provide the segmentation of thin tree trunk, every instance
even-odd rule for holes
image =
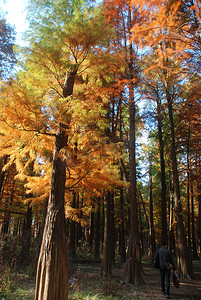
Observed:
[[[53,159],[52,175],[51,184],[51,189],[48,204],[45,224],[41,248],[38,261],[36,281],[35,300],[66,300],[68,297],[68,280],[67,257],[66,231],[64,207],[65,182],[66,180],[66,164],[60,152],[60,151],[67,143],[67,136],[66,132],[67,126],[61,123],[60,123],[57,131]]]
[[[2,171],[3,168],[7,161],[9,157],[7,156],[3,157],[0,161],[0,198],[2,194],[2,189],[5,175],[5,171]]]
[[[126,261],[126,254],[125,235],[125,227],[124,208],[124,197],[123,188],[120,188],[120,200],[121,218],[121,222],[119,230],[119,252],[121,259],[121,263],[125,263]],[[121,95],[119,103],[119,116],[120,114],[119,121],[120,141],[124,142],[123,141],[122,120],[122,95]],[[122,159],[120,161],[120,170],[121,178],[122,182],[124,180],[128,182],[129,182],[129,178],[127,175],[127,173],[124,165]],[[126,191],[127,197],[128,199],[128,191]],[[124,171],[122,170],[123,168],[124,170]]]
[[[134,57],[132,41],[129,41],[129,70],[128,68],[129,76],[129,100],[130,134],[129,143],[130,141],[129,150],[130,176],[130,191],[129,195],[130,215],[130,229],[128,249],[128,263],[127,282],[133,284],[133,283],[139,285],[144,283],[143,277],[143,273],[141,261],[141,252],[139,231],[138,222],[137,196],[136,166],[136,129],[135,125],[136,119],[135,103],[134,98],[134,82],[133,84],[134,76]],[[132,22],[132,16],[131,9],[129,9],[129,16],[128,20],[129,24],[129,34],[131,34]]]
[[[191,220],[190,215],[191,217],[190,208],[190,144],[190,125],[188,126],[187,143],[187,205],[188,221],[187,226],[188,224],[188,244],[190,252],[191,253],[192,246],[191,245]]]
[[[5,203],[4,215],[1,229],[1,234],[3,238],[3,239],[7,238],[9,228],[10,218],[10,213],[8,208],[9,202],[8,198],[6,198]]]
[[[192,277],[192,260],[187,243],[184,226],[183,219],[182,207],[180,194],[179,179],[177,164],[176,152],[175,139],[175,135],[173,117],[172,100],[168,90],[166,90],[167,99],[168,105],[168,109],[170,122],[171,134],[171,157],[172,161],[173,179],[174,190],[175,200],[175,212],[177,224],[177,239],[178,237],[177,246],[178,253],[177,262],[177,267],[179,272],[182,277]]]
[[[94,219],[95,215],[93,211],[91,212],[90,223],[90,230],[89,243],[89,247],[92,248],[93,248],[94,236]]]
[[[139,231],[138,218],[137,201],[136,172],[135,149],[135,104],[133,101],[129,103],[130,109],[130,199],[129,203],[130,207],[130,230],[128,250],[128,262],[127,283],[133,283],[138,285],[143,283],[143,275],[141,261],[141,253],[140,240]]]
[[[101,238],[102,247],[103,249],[104,239],[105,234],[104,236],[105,226],[105,208],[104,201],[102,201],[101,206],[102,217],[101,222]]]
[[[141,206],[140,204],[136,207],[138,208],[138,212],[139,228],[139,234],[140,242],[141,256],[143,255],[144,251],[143,237],[144,227],[142,220],[142,215]]]
[[[120,191],[120,202],[121,218],[121,222],[119,230],[119,252],[121,259],[121,263],[125,263],[126,259],[126,254],[125,237],[125,232],[124,223],[125,225],[124,218],[124,203],[123,188],[121,188]]]
[[[104,236],[103,255],[101,267],[101,276],[111,276],[112,272],[112,247],[111,233],[112,235],[111,228],[111,196],[110,192],[107,192],[106,201],[106,210],[105,227]]]
[[[31,239],[32,217],[32,209],[30,201],[28,203],[27,210],[26,221],[25,221],[23,233],[21,239],[22,242],[21,243],[22,246],[20,255],[21,261],[22,262],[20,262],[22,266],[25,266],[29,264],[29,260],[31,243]]]
[[[166,177],[165,166],[164,151],[164,147],[162,131],[162,125],[161,106],[160,100],[157,94],[157,110],[158,130],[159,145],[160,153],[160,157],[161,177],[161,186],[162,190],[161,205],[161,226],[162,224],[161,239],[163,241],[168,241],[167,226],[167,209],[166,190]]]
[[[5,204],[4,215],[3,222],[1,230],[1,234],[3,235],[3,238],[7,238],[8,232],[9,231],[10,215],[12,212],[11,208],[12,206],[14,192],[15,182],[14,178],[10,178],[8,174],[8,178],[7,176],[6,181],[8,180],[8,182],[12,180],[11,194],[9,195],[5,195]]]
[[[38,236],[37,238],[38,240],[37,245],[38,243],[38,248],[37,259],[39,258],[40,250],[42,242],[43,235],[45,223],[47,210],[48,200],[48,199],[47,197],[44,201],[43,212],[42,222],[40,227],[39,230]]]
[[[192,224],[192,242],[193,248],[192,246],[193,254],[193,258],[196,259],[198,258],[198,256],[196,244],[195,233],[194,212],[194,198],[193,187],[193,183],[191,183],[191,208]]]
[[[82,243],[85,238],[84,234],[83,233],[82,227],[80,222],[77,222],[76,225],[76,247],[79,247],[81,242],[82,245]],[[80,200],[79,194],[78,192],[76,199],[77,200],[76,203],[76,207],[79,212],[79,218],[81,221],[82,217],[82,212],[83,202],[83,197],[81,202]]]
[[[169,213],[169,247],[171,251],[171,252],[176,253],[175,238],[174,230],[173,225],[174,206],[174,199],[173,192],[172,188],[171,179],[169,179],[170,181],[170,196]]]
[[[115,264],[115,250],[116,246],[115,248],[116,240],[116,232],[114,224],[114,195],[112,192],[111,197],[111,218],[110,216],[111,220],[111,248],[112,254],[111,252],[112,259],[112,263]]]
[[[97,207],[95,213],[95,220],[96,224],[95,229],[95,241],[94,258],[96,260],[100,260],[100,198],[97,199],[98,202]]]
[[[198,253],[201,253],[201,184],[198,183]]]
[[[154,227],[153,210],[153,193],[152,188],[153,190],[152,183],[152,165],[150,161],[149,172],[149,249],[150,249],[149,253],[150,257],[152,257],[153,259],[156,250],[155,235]]]
[[[70,223],[70,236],[69,249],[70,257],[73,259],[77,258],[76,257],[76,222],[73,220],[71,220]],[[73,207],[71,208],[75,208],[76,206],[76,194],[77,193],[73,192],[73,201],[71,206]]]

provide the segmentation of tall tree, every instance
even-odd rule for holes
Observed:
[[[182,1],[151,1],[147,6],[143,6],[145,2],[134,1],[140,10],[142,15],[144,15],[144,24],[140,27],[136,28],[135,35],[138,30],[138,36],[141,42],[141,45],[147,45],[157,50],[158,54],[158,59],[153,63],[153,67],[161,68],[162,72],[162,79],[164,87],[164,95],[166,99],[168,108],[168,113],[170,125],[171,147],[171,155],[173,178],[175,201],[175,213],[177,221],[178,236],[177,237],[178,241],[177,245],[178,249],[178,268],[182,275],[186,277],[192,275],[192,264],[191,257],[189,254],[185,232],[180,190],[176,143],[175,134],[175,128],[173,104],[179,83],[181,72],[179,69],[183,65],[178,63],[178,60],[175,60],[176,54],[184,63],[184,56],[180,55],[180,53],[184,54],[185,51],[180,38],[179,24],[182,25],[182,18],[178,17]],[[145,37],[141,36],[144,31]]]
[[[160,162],[160,167],[161,197],[161,241],[168,241],[167,226],[167,195],[166,180],[165,157],[164,129],[164,116],[165,112],[163,108],[163,103],[164,101],[158,72],[153,69],[145,73],[142,79],[142,83],[144,86],[144,92],[147,98],[147,99],[151,101],[151,107],[155,106],[154,120],[155,118],[157,123],[158,137],[159,144]],[[142,61],[144,68],[147,63],[147,70],[153,64],[153,60],[156,54],[154,52],[152,53],[145,55],[144,60],[142,57]],[[153,113],[149,112],[150,116]]]
[[[106,211],[104,235],[104,242],[103,255],[101,267],[101,275],[104,276],[111,276],[112,272],[112,239],[111,237],[114,232],[112,234],[112,222],[111,218],[112,200],[112,196],[110,192],[108,192],[106,196]]]
[[[107,125],[104,119],[107,96],[102,87],[103,79],[101,66],[104,56],[98,44],[105,44],[106,38],[101,17],[96,11],[92,15],[92,10],[86,8],[86,16],[81,3],[67,3],[63,1],[53,2],[32,0],[29,5],[30,31],[28,35],[31,46],[25,50],[26,63],[23,72],[19,72],[18,79],[10,84],[4,85],[3,98],[9,100],[0,102],[5,113],[2,122],[4,126],[4,134],[2,142],[12,154],[9,164],[14,162],[18,165],[19,177],[24,178],[28,181],[27,187],[38,193],[40,199],[47,196],[48,192],[50,173],[50,166],[52,162],[51,186],[41,247],[38,263],[35,299],[66,299],[68,294],[67,267],[67,253],[65,231],[65,220],[64,197],[69,197],[68,192],[76,186],[83,192],[89,193],[102,192],[111,182],[113,172],[110,164],[115,156],[114,149],[102,135]],[[42,189],[43,196],[36,188],[36,182],[40,181],[40,177],[31,178],[26,173],[26,167],[30,161],[34,161],[34,168],[40,167],[37,174],[43,177],[45,184]],[[7,133],[6,128],[17,132],[16,136],[12,135],[12,143],[6,144]],[[74,145],[76,138],[79,145],[78,151],[74,152]],[[19,148],[24,150],[19,152],[18,157],[13,149]],[[53,156],[51,155],[53,138],[55,138]],[[16,111],[15,106],[20,106],[22,110]],[[43,144],[47,137],[49,143]],[[70,143],[68,138],[71,133]],[[76,81],[76,93],[74,87]]]
[[[37,269],[36,284],[35,299],[68,299],[68,278],[67,255],[67,246],[66,242],[64,202],[66,173],[66,164],[62,156],[59,152],[67,143],[67,136],[66,132],[67,126],[61,123],[60,122],[56,136],[55,147],[53,157],[51,188],[47,209],[46,219],[40,253],[39,256]]]
[[[152,161],[150,158],[149,175],[149,224],[150,222],[149,229],[149,236],[150,242],[149,240],[150,246],[150,256],[153,257],[154,257],[155,252],[156,248],[155,237],[154,223],[153,214],[153,189],[152,166]]]
[[[137,190],[136,165],[136,101],[134,92],[137,75],[137,70],[135,45],[133,41],[131,41],[131,30],[139,18],[139,16],[133,6],[130,6],[128,1],[115,1],[109,0],[104,2],[104,6],[108,23],[115,29],[115,36],[111,41],[111,47],[118,49],[126,69],[122,76],[118,76],[119,84],[123,84],[124,87],[128,89],[129,120],[129,158],[130,176],[129,180],[130,184],[129,197],[130,219],[130,231],[127,262],[128,269],[127,276],[127,282],[132,283],[141,284],[143,281],[142,276],[141,253],[138,226]]]

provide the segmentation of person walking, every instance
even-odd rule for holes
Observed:
[[[171,253],[168,249],[167,246],[167,241],[166,243],[165,241],[161,243],[161,247],[158,251],[160,266],[161,284],[161,288],[163,296],[164,295],[168,298],[170,298],[170,277],[171,269],[175,270],[175,265],[174,260]]]

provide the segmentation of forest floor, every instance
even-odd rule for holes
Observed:
[[[161,294],[160,283],[160,276],[159,271],[155,269],[150,265],[146,263],[143,264],[144,276],[145,284],[139,287],[127,284],[123,281],[124,273],[123,268],[117,265],[112,269],[112,276],[108,278],[102,278],[100,275],[100,263],[88,263],[75,263],[71,264],[70,273],[69,278],[74,278],[69,288],[69,300],[78,300],[85,299],[90,300],[105,299],[109,300],[120,299],[137,299],[142,300],[149,299],[158,300],[167,299]],[[194,280],[180,280],[180,288],[175,288],[172,283],[172,275],[171,278],[171,300],[184,299],[182,300],[191,299],[197,300],[201,298],[201,260],[194,261]],[[9,295],[4,295],[0,293],[0,300],[4,299],[14,300],[12,299],[21,300],[34,300],[35,279],[34,276],[30,276],[23,274],[12,274],[12,279],[15,285],[15,290]]]

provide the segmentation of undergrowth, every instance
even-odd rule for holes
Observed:
[[[34,298],[33,291],[34,290],[30,291],[28,284],[24,287],[23,288],[19,282],[19,274],[16,274],[10,267],[5,265],[5,264],[0,263],[0,300],[4,299],[5,300],[30,300]],[[21,274],[21,277],[24,277],[24,281],[26,281],[26,276],[28,279],[29,275],[24,274]]]

